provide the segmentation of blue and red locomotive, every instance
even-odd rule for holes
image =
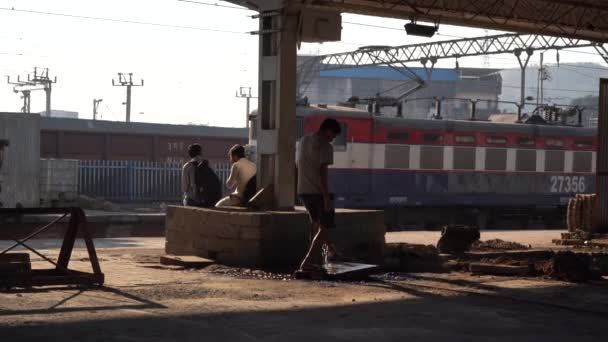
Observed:
[[[334,143],[334,163],[330,170],[331,185],[336,196],[336,206],[355,208],[433,207],[466,207],[470,208],[509,207],[535,207],[556,208],[565,205],[570,197],[577,193],[594,192],[595,151],[597,142],[594,129],[553,125],[511,124],[476,121],[426,120],[376,116],[365,111],[347,107],[307,106],[297,108],[298,136],[315,131],[326,117],[336,118],[344,129]]]

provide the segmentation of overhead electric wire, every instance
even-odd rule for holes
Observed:
[[[13,8],[0,7],[0,11],[15,12],[32,14],[45,15],[70,18],[90,20],[113,22],[142,25],[161,27],[202,31],[236,34],[250,34],[247,32],[243,32],[199,27],[176,25],[159,23],[118,19],[114,18],[100,17],[77,15],[64,13],[29,10],[25,10]]]
[[[191,3],[199,5],[210,6],[222,8],[233,9],[237,10],[250,11],[252,11],[248,9],[243,7],[232,6],[230,5],[222,5],[217,3],[213,3],[201,1],[185,0],[176,0],[179,2]]]
[[[595,75],[591,75],[584,73],[578,71],[568,66],[561,66],[562,68],[567,69],[575,73],[588,78],[593,79],[597,79],[601,76]],[[608,71],[608,69],[605,69],[605,71]]]
[[[119,19],[114,18],[79,15],[64,13],[39,11],[0,7],[0,11],[14,12],[72,18],[79,19],[102,21],[152,26],[161,27],[212,32],[234,34],[239,34],[250,35],[250,32],[243,32],[227,30],[179,25],[166,24],[160,23]],[[210,6],[239,10],[247,10],[249,9],[239,7],[199,1],[187,0],[178,0],[178,1]],[[368,24],[346,21],[344,21],[345,24],[401,31],[403,29],[378,25]],[[373,45],[368,44],[340,41],[332,43],[347,45],[358,46]],[[605,68],[567,64],[574,68],[583,68],[599,70],[606,70]],[[565,52],[579,53],[600,56],[596,53],[583,51],[561,50]],[[512,61],[512,59],[503,57],[491,56],[494,59],[507,60]],[[440,35],[463,39],[467,37],[441,34],[437,33]],[[4,53],[0,53],[3,55],[12,55],[19,56],[24,54]]]
[[[577,92],[582,93],[596,93],[599,91],[597,90],[585,90],[575,89],[555,88],[549,88],[545,87],[542,89],[552,91]],[[502,87],[511,88],[521,89],[521,86],[515,85],[502,84]],[[524,88],[529,89],[536,89],[539,87],[535,86],[527,86]]]

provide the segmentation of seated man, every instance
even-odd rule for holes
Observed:
[[[219,201],[216,205],[216,207],[234,206],[242,206],[243,198],[247,184],[256,174],[256,165],[245,157],[245,148],[241,145],[235,145],[230,149],[229,154],[230,160],[232,164],[231,168],[231,172],[226,184],[229,190],[234,190],[233,193]]]
[[[193,144],[188,147],[188,154],[191,159],[182,166],[181,190],[183,195],[183,206],[197,206],[199,203],[196,181],[196,167],[203,161],[201,144]]]
[[[198,144],[193,144],[188,147],[188,151],[189,155],[192,159],[183,166],[182,171],[182,191],[184,195],[183,201],[184,206],[213,207],[222,195],[222,188],[221,181],[209,164],[208,160],[203,159],[202,154],[202,147]]]

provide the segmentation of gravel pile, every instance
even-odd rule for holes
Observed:
[[[277,280],[288,281],[294,279],[293,274],[288,272],[278,272],[255,269],[232,267],[221,265],[215,265],[207,266],[203,271],[207,273],[246,279],[256,279]]]
[[[491,239],[493,240],[481,241],[477,241],[472,244],[471,249],[473,251],[486,251],[507,250],[523,250],[530,249],[530,245],[524,245],[516,242],[506,241],[499,239]]]

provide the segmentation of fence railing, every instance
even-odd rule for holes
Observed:
[[[181,201],[181,179],[182,165],[177,163],[164,163],[133,161],[93,160],[79,160],[78,180],[79,194],[116,201]],[[212,166],[224,184],[229,175],[230,169],[229,163],[217,163]]]

